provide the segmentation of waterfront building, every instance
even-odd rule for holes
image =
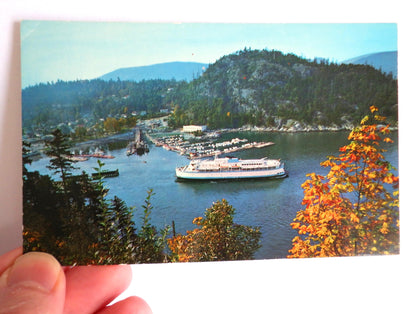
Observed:
[[[187,133],[200,132],[205,132],[207,130],[207,126],[205,125],[184,125],[182,130]]]

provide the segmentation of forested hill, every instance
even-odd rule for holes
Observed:
[[[138,82],[115,80],[106,81],[95,78],[95,80],[61,81],[54,83],[39,84],[22,90],[22,117],[23,127],[26,132],[44,134],[58,125],[64,124],[72,128],[77,125],[95,126],[97,121],[101,121],[109,117],[119,118],[122,114],[130,115],[142,112],[155,113],[166,107],[166,96],[179,85],[186,83],[173,80],[149,80]]]
[[[145,111],[149,114],[156,113],[163,109],[173,110],[170,121],[171,127],[180,127],[184,124],[206,124],[212,128],[237,127],[245,125],[266,126],[278,128],[292,119],[310,125],[339,125],[357,123],[368,111],[369,106],[374,105],[379,107],[382,115],[387,116],[390,122],[397,123],[397,80],[368,65],[338,64],[320,60],[307,60],[292,54],[284,54],[278,51],[258,50],[250,50],[246,49],[221,58],[209,66],[200,77],[189,82],[172,80],[146,80],[139,82],[116,80],[90,80],[41,84],[26,88],[22,91],[23,127],[37,129],[69,122],[73,125],[100,120],[134,112]]]
[[[349,122],[357,123],[367,112],[370,105],[377,105],[391,121],[397,121],[397,80],[368,65],[337,64],[322,60],[309,61],[292,54],[286,55],[278,51],[245,50],[222,57],[208,68],[202,76],[188,84],[182,98],[178,98],[177,112],[173,117],[179,126],[184,123],[206,123],[208,118],[208,124],[237,126],[248,124],[255,125],[278,126],[289,119],[297,120],[308,124],[339,125]]]

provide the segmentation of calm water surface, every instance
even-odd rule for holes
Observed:
[[[151,223],[160,229],[175,221],[176,231],[182,233],[195,228],[191,221],[196,217],[203,216],[205,210],[218,200],[225,199],[236,209],[234,219],[236,223],[253,226],[260,226],[262,234],[261,247],[255,255],[255,259],[281,258],[286,257],[291,246],[291,240],[297,233],[289,227],[298,210],[303,209],[301,203],[303,196],[301,185],[306,179],[305,174],[313,172],[326,174],[327,170],[320,167],[320,162],[324,161],[328,155],[337,155],[339,147],[347,144],[348,132],[298,133],[291,134],[279,133],[227,133],[220,138],[221,142],[235,137],[246,138],[250,141],[273,141],[275,145],[260,149],[254,149],[233,153],[233,155],[242,158],[279,158],[284,161],[289,172],[289,177],[284,179],[238,181],[176,182],[175,167],[186,165],[190,161],[182,156],[159,147],[152,146],[148,155],[126,157],[125,148],[111,150],[111,154],[117,158],[105,160],[105,169],[119,169],[120,177],[106,179],[105,183],[110,190],[109,197],[116,195],[135,209],[136,224],[141,225],[142,206],[150,188],[156,193],[151,200],[153,207]],[[384,155],[398,169],[397,144],[388,146],[389,151]],[[95,158],[75,165],[90,174],[97,165]],[[29,169],[46,173],[47,158],[32,163]],[[397,132],[391,136],[397,142]]]

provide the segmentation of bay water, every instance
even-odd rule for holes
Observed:
[[[151,198],[152,209],[151,224],[160,229],[175,222],[176,233],[184,233],[197,227],[191,223],[195,217],[203,216],[205,211],[217,200],[226,199],[235,209],[234,221],[238,224],[259,227],[262,234],[261,241],[262,246],[255,254],[255,259],[285,258],[288,254],[292,239],[297,233],[290,226],[297,212],[302,209],[303,190],[300,185],[306,180],[306,174],[314,172],[324,175],[329,171],[319,165],[330,155],[338,155],[338,148],[347,144],[348,132],[277,133],[242,132],[223,134],[219,141],[225,141],[236,137],[245,138],[252,142],[274,142],[275,145],[259,149],[252,149],[233,153],[233,156],[241,158],[261,158],[280,159],[284,161],[289,174],[288,178],[259,180],[186,182],[176,180],[175,168],[190,163],[187,158],[176,153],[151,145],[149,153],[141,156],[127,156],[124,142],[108,146],[108,150],[116,158],[102,160],[105,164],[104,169],[112,170],[119,169],[119,177],[105,179],[105,184],[109,191],[108,197],[118,196],[129,206],[134,207],[134,218],[137,226],[140,226],[143,213],[142,206],[149,190],[152,189],[155,194]],[[386,159],[398,169],[397,131],[390,136],[396,142],[387,146]],[[48,158],[43,158],[32,163],[27,169],[47,173]],[[87,161],[77,163],[78,171],[95,172],[93,168],[97,166],[97,160],[92,158]]]

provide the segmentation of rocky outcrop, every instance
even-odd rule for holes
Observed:
[[[276,124],[277,128],[294,133],[300,130],[318,130],[333,129],[337,127],[328,124],[333,123],[347,127],[351,127],[349,121],[340,120],[340,115],[346,115],[348,120],[356,122],[367,112],[370,103],[377,101],[377,106],[393,121],[397,120],[397,108],[394,107],[397,102],[397,82],[371,67],[330,63],[307,60],[292,54],[284,54],[278,51],[254,51],[246,49],[223,57],[209,67],[200,79],[194,82],[193,87],[197,92],[193,95],[198,99],[221,99],[223,104],[227,106],[226,112],[243,113],[250,112],[262,116],[263,120],[255,121],[258,125],[279,117],[291,118],[300,121],[314,121],[314,125],[308,126],[299,122],[286,125]]]
[[[352,123],[347,123],[340,125],[333,124],[329,126],[316,124],[306,124],[295,120],[289,119],[284,123],[276,127],[265,127],[251,126],[247,125],[232,131],[245,131],[268,132],[283,132],[287,133],[308,132],[323,132],[328,131],[333,132],[340,131],[351,130],[355,127]]]

